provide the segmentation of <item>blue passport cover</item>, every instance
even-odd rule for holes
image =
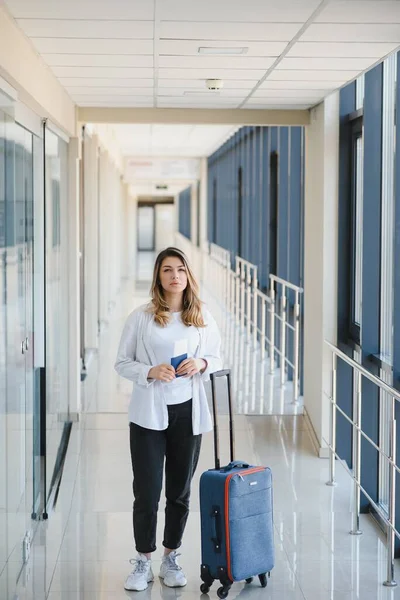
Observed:
[[[187,353],[186,353],[179,356],[171,358],[171,364],[175,369],[176,370],[183,361],[188,358]],[[182,377],[182,375],[177,375],[177,377]]]

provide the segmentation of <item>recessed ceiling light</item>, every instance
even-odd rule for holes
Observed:
[[[216,55],[242,55],[247,53],[249,47],[199,47],[198,52],[199,54]]]

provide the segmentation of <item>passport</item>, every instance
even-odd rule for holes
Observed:
[[[188,358],[187,352],[178,356],[171,358],[171,364],[174,368],[176,370],[183,361]],[[177,375],[177,377],[182,377],[182,375]]]

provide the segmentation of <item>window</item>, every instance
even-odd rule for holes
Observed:
[[[270,154],[270,199],[269,222],[269,273],[275,275],[277,274],[277,259],[278,255],[277,253],[278,231],[278,153],[275,151]]]
[[[363,241],[362,237],[363,227],[363,140],[362,136],[363,120],[362,115],[350,121],[351,131],[351,201],[350,240],[350,287],[349,338],[359,346],[361,341],[361,334],[360,330],[361,320],[362,296],[362,253]]]

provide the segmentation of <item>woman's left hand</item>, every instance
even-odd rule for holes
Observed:
[[[185,377],[190,377],[198,373],[206,368],[206,361],[202,359],[189,358],[184,360],[179,366],[176,372],[177,375]]]

